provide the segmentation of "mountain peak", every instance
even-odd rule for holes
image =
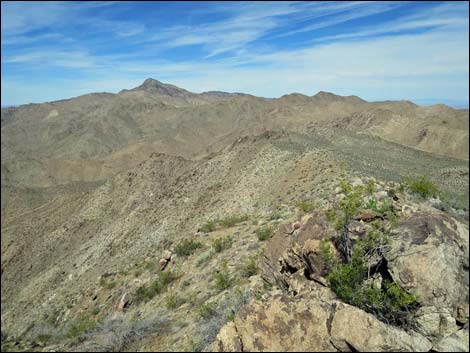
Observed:
[[[173,85],[164,83],[152,78],[147,78],[141,85],[137,87],[130,90],[131,91],[144,91],[155,94],[171,96],[184,97],[192,93]]]

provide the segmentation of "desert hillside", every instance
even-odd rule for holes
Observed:
[[[444,105],[419,106],[407,101],[368,102],[358,97],[322,92],[309,96],[293,93],[274,99],[216,91],[196,93],[149,78],[137,87],[114,94],[96,93],[59,101],[2,108],[1,147],[1,300],[2,350],[22,351],[282,351],[468,351],[469,191],[469,109],[454,109]]]

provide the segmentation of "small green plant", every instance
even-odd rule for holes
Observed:
[[[253,257],[252,257],[242,266],[241,273],[242,277],[244,277],[248,278],[257,274],[258,270],[258,268],[256,264],[256,259]]]
[[[215,303],[209,303],[207,302],[200,305],[199,306],[197,310],[198,313],[202,318],[207,319],[216,314]]]
[[[406,178],[405,181],[408,186],[408,189],[413,193],[417,194],[423,198],[426,198],[437,195],[438,191],[437,187],[425,176],[422,176],[417,178]]]
[[[214,221],[207,221],[206,223],[201,226],[200,230],[205,233],[208,233],[214,231],[216,229],[216,225]]]
[[[228,266],[226,262],[224,262],[220,268],[217,271],[215,275],[215,288],[220,291],[222,291],[231,287],[234,282],[234,278],[231,277],[229,272],[228,270]]]
[[[69,322],[67,326],[66,333],[66,337],[70,338],[74,338],[78,337],[87,332],[95,328],[96,326],[96,321],[92,320],[88,317],[84,316],[86,317],[80,317],[79,319]]]
[[[194,251],[202,247],[202,243],[195,241],[191,239],[186,239],[182,241],[175,247],[175,251],[177,255],[182,256],[187,256],[191,255]]]
[[[228,236],[229,237],[222,238],[218,238],[214,239],[212,243],[212,248],[216,251],[214,252],[219,253],[226,249],[230,248],[233,240],[232,237]]]
[[[282,218],[282,214],[278,212],[274,212],[269,215],[268,220],[271,221],[277,220]],[[258,223],[253,224],[255,225]]]
[[[144,265],[145,270],[152,271],[156,268],[155,267],[156,263],[152,261],[146,261],[145,260]]]
[[[160,273],[157,279],[156,279],[148,285],[143,285],[137,289],[136,294],[136,301],[139,302],[151,300],[156,295],[162,293],[167,287],[170,283],[174,281],[179,277],[177,273],[171,270]]]
[[[249,219],[248,215],[234,215],[221,220],[219,220],[219,223],[222,227],[227,228],[232,227],[237,224],[248,220]]]
[[[212,259],[212,258],[215,254],[215,252],[212,248],[211,250],[207,251],[200,256],[197,261],[196,265],[199,267],[205,263]]]
[[[169,309],[173,309],[177,307],[180,303],[180,302],[179,298],[175,295],[174,294],[170,294],[166,299],[166,307]]]
[[[266,226],[256,230],[256,233],[259,240],[262,241],[268,240],[272,235],[273,234],[273,230],[272,227],[268,226]]]
[[[320,242],[320,247],[319,249],[320,255],[326,266],[328,270],[333,266],[333,261],[334,257],[332,248],[328,239],[322,239]]]
[[[313,211],[315,208],[315,206],[313,202],[308,201],[304,200],[301,200],[297,202],[297,206],[302,212],[307,213]]]
[[[375,182],[373,180],[369,180],[366,185],[366,192],[370,195],[374,193],[375,191]]]
[[[227,316],[227,320],[230,321],[234,321],[235,317],[235,314],[232,310]]]

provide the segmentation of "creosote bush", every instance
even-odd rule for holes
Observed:
[[[182,241],[175,247],[175,251],[177,255],[182,256],[187,256],[191,255],[194,251],[202,247],[202,243],[199,242],[191,239],[186,239]]]

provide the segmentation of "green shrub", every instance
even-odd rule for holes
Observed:
[[[215,288],[220,291],[227,289],[231,287],[234,281],[234,280],[230,275],[227,264],[225,261],[220,268],[217,271],[215,275]]]
[[[66,327],[66,337],[70,338],[74,338],[78,337],[87,332],[95,328],[96,326],[96,321],[90,319],[90,318],[86,317],[82,317],[77,320],[72,321],[67,324]]]
[[[175,295],[173,293],[166,298],[166,307],[169,309],[173,309],[179,306],[181,303],[180,299]]]
[[[198,314],[203,318],[207,319],[216,314],[215,305],[215,303],[207,303],[207,302],[200,305],[199,306],[197,310]]]
[[[198,267],[210,260],[214,256],[215,252],[215,251],[211,249],[210,251],[207,251],[201,255],[198,259],[196,264]]]
[[[425,176],[422,176],[417,178],[409,178],[405,179],[407,185],[409,190],[413,193],[417,194],[423,198],[426,198],[437,195],[438,191],[437,187]]]
[[[156,295],[161,293],[166,290],[168,285],[179,277],[177,273],[169,270],[161,273],[155,280],[148,285],[143,285],[137,289],[136,294],[136,301],[139,302],[151,300]]]
[[[272,235],[273,234],[273,230],[272,227],[268,226],[266,226],[256,230],[256,233],[259,240],[262,241],[268,240]]]
[[[314,203],[308,201],[302,200],[301,200],[297,202],[297,206],[302,212],[307,213],[312,211],[316,208],[315,207]]]
[[[221,238],[217,238],[213,240],[212,245],[213,249],[218,253],[222,252],[222,251],[231,247],[233,239],[229,236],[230,237]]]
[[[282,218],[282,214],[278,212],[274,212],[269,215],[268,220],[271,221],[277,220]],[[258,224],[257,223],[257,222],[253,224],[254,225]]]
[[[258,271],[258,268],[256,263],[256,259],[253,257],[252,257],[242,266],[241,273],[242,277],[246,277],[247,278],[256,275]]]
[[[331,288],[338,296],[342,300],[349,304],[354,305],[366,311],[374,314],[381,320],[397,325],[407,325],[410,313],[418,306],[417,298],[405,291],[394,282],[384,280],[381,289],[365,282],[368,277],[365,254],[372,249],[387,243],[388,241],[387,236],[376,231],[369,235],[366,239],[357,243],[353,249],[353,255],[351,261],[346,264],[335,264],[326,277],[330,284]]]
[[[326,239],[322,239],[320,242],[320,247],[319,249],[320,255],[325,264],[328,269],[333,265],[333,251],[330,244],[330,241]]]
[[[369,180],[367,183],[366,188],[366,192],[371,195],[372,194],[375,192],[375,182],[373,180]]]
[[[216,229],[216,225],[214,221],[207,221],[205,224],[204,223],[200,229],[202,232],[207,233],[214,231]]]
[[[235,216],[228,217],[219,221],[219,223],[222,227],[227,228],[231,227],[237,224],[248,220],[248,215],[233,215]]]
[[[180,256],[187,256],[191,255],[194,251],[202,247],[202,243],[195,241],[191,239],[186,239],[182,241],[175,247],[175,252]]]
[[[439,195],[441,202],[440,209],[444,211],[449,211],[450,208],[455,208],[453,209],[468,211],[469,209],[469,196],[464,193],[441,191]]]

